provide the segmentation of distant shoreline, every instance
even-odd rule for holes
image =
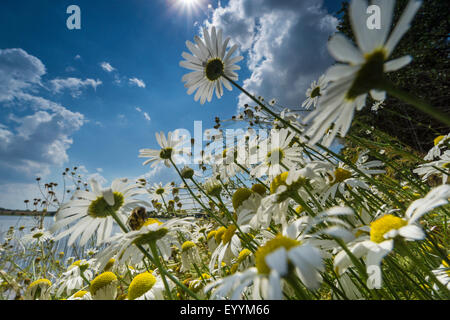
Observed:
[[[33,211],[27,210],[29,211],[23,210],[12,210],[0,209],[0,216],[13,216],[17,217],[26,216],[30,216],[41,217],[43,213],[42,211]],[[50,211],[45,213],[45,216],[54,216],[56,212],[50,212]]]

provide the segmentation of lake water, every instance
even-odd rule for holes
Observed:
[[[31,227],[37,226],[39,221],[36,217],[30,216],[0,216],[0,240],[3,240],[6,233],[10,226],[13,226],[17,230],[21,226],[25,226],[27,233]],[[53,217],[44,217],[44,225],[46,229],[50,227],[53,223]]]

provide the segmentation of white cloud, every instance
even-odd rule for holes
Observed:
[[[74,58],[74,60],[81,60],[81,57],[78,53]]]
[[[17,105],[24,110],[31,109],[31,114],[19,117],[10,113],[9,120],[12,125],[0,124],[0,184],[11,182],[17,183],[34,178],[37,175],[46,175],[50,173],[52,167],[59,166],[68,161],[67,151],[73,142],[71,135],[80,129],[86,121],[83,115],[77,112],[73,112],[59,104],[33,94],[41,87],[41,78],[45,73],[45,66],[40,60],[21,49],[6,49],[0,51],[0,102],[8,106],[12,112]]]
[[[240,44],[241,51],[248,55],[247,66],[251,73],[250,77],[244,80],[244,88],[257,96],[262,96],[267,99],[276,98],[279,103],[286,107],[299,107],[305,98],[305,92],[311,81],[317,79],[333,61],[328,54],[326,46],[329,36],[335,32],[337,20],[324,9],[322,0],[231,0],[224,8],[220,6],[214,10],[211,20],[204,23],[208,26],[214,25],[223,29],[225,36],[231,36],[232,42]],[[242,93],[239,97],[239,107],[251,101]]]
[[[143,110],[139,107],[134,108],[140,113],[142,113],[144,117],[147,121],[151,121],[151,118],[147,112],[143,112]]]
[[[135,77],[134,78],[130,78],[129,81],[129,82],[131,85],[135,85],[141,88],[145,88],[146,86],[146,85],[143,80],[139,79]]]
[[[13,100],[15,96],[23,90],[33,88],[41,85],[41,78],[46,72],[45,66],[43,64],[38,58],[30,55],[22,49],[0,49],[0,101],[9,101]]]
[[[89,79],[82,80],[82,79],[70,77],[65,79],[54,79],[50,81],[52,88],[51,88],[54,93],[58,93],[66,89],[70,91],[71,95],[75,98],[81,95],[83,88],[88,87],[92,87],[95,91],[98,86],[102,84],[102,81],[99,80]]]
[[[102,69],[106,71],[107,72],[111,72],[115,70],[117,70],[113,67],[112,67],[110,63],[106,62],[102,62],[101,65]]]

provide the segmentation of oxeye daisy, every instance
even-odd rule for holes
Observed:
[[[170,195],[173,188],[170,182],[169,182],[164,185],[160,182],[159,184],[155,183],[147,190],[150,194],[152,199],[157,201],[162,199],[162,197]]]
[[[209,266],[210,271],[213,272],[215,271],[215,265],[221,266],[223,261],[227,265],[231,265],[232,258],[238,256],[239,252],[241,251],[242,247],[241,241],[237,233],[237,227],[233,224],[226,227],[222,227],[216,234],[216,242],[219,244],[212,254]],[[240,229],[244,232],[248,232],[250,229],[244,226]]]
[[[411,62],[412,58],[408,55],[393,60],[387,61],[401,38],[407,31],[414,16],[422,2],[415,0],[410,0],[399,21],[387,40],[393,16],[395,1],[391,0],[371,1],[380,7],[382,28],[370,30],[366,25],[368,16],[366,12],[369,6],[366,0],[352,0],[350,7],[350,17],[352,28],[357,41],[358,49],[342,34],[336,34],[329,40],[328,47],[330,53],[337,61],[343,62],[333,66],[327,71],[326,76],[332,82],[328,87],[325,93],[319,100],[319,107],[305,118],[305,123],[313,121],[305,134],[310,137],[310,144],[312,145],[319,141],[333,124],[330,134],[323,141],[324,146],[330,146],[335,137],[339,133],[341,137],[345,136],[351,124],[355,110],[361,110],[365,105],[366,98],[368,93],[376,100],[385,100],[385,92],[380,89],[385,83],[385,77],[384,73],[398,70]]]
[[[141,273],[135,276],[131,282],[128,289],[127,300],[164,300],[164,285],[162,281],[159,276],[155,276],[153,273],[146,271],[148,272]],[[173,282],[169,282],[173,286]]]
[[[75,293],[66,300],[92,300],[92,296],[91,296],[90,292],[83,290],[81,290]]]
[[[163,258],[167,260],[170,256],[172,251],[171,244],[178,244],[177,235],[177,231],[182,231],[193,223],[191,217],[180,219],[171,219],[163,223],[156,219],[150,218],[145,221],[143,225],[134,230],[127,233],[121,233],[109,239],[110,245],[104,250],[98,254],[97,258],[99,265],[99,269],[103,268],[111,258],[115,259],[115,265],[126,263],[136,264],[142,261],[143,254],[136,245],[140,245],[147,249],[151,242],[155,242]]]
[[[450,186],[443,185],[433,189],[423,198],[414,201],[408,208],[405,213],[404,217],[399,217],[392,214],[386,214],[372,222],[370,225],[370,235],[359,237],[354,242],[349,244],[348,248],[353,255],[359,259],[365,255],[368,271],[374,267],[379,268],[383,258],[394,249],[394,239],[400,237],[408,241],[415,241],[425,239],[425,233],[417,222],[421,217],[428,212],[437,207],[447,204],[450,196]],[[343,250],[336,255],[334,261],[335,268],[339,274],[343,273],[353,264],[347,253]],[[374,283],[381,283],[381,273],[378,277],[371,279]]]
[[[442,184],[446,184],[450,175],[450,150],[446,150],[442,155],[440,155],[438,160],[423,164],[419,165],[413,172],[421,176],[424,181],[425,181],[432,175],[442,176]]]
[[[314,80],[311,84],[310,88],[307,89],[306,94],[307,99],[302,103],[302,107],[306,109],[310,109],[311,107],[316,108],[318,102],[320,97],[324,94],[326,87],[328,83],[326,78],[324,74],[316,81]]]
[[[182,139],[175,139],[175,135],[172,131],[167,133],[167,140],[163,132],[157,133],[156,131],[155,135],[158,143],[161,149],[141,149],[139,156],[141,158],[150,158],[142,163],[145,165],[151,163],[151,168],[157,166],[160,162],[164,162],[167,167],[171,167],[171,160],[177,162],[177,156],[182,153],[183,150],[179,147],[185,141]]]
[[[81,236],[80,241],[81,246],[85,245],[95,232],[97,236],[97,246],[110,236],[112,230],[114,219],[113,214],[124,223],[125,217],[124,211],[130,211],[136,206],[141,204],[148,205],[146,202],[134,199],[135,195],[145,194],[145,189],[140,188],[138,184],[128,184],[128,179],[115,179],[112,183],[110,188],[102,189],[100,185],[95,179],[90,179],[91,191],[84,191],[80,190],[76,191],[72,199],[62,206],[56,215],[56,222],[51,228],[52,233],[66,226],[70,227],[63,231],[56,236],[54,240],[58,240],[66,236],[70,235],[68,245],[71,246],[77,238]]]
[[[180,66],[193,71],[183,76],[182,81],[185,82],[185,86],[189,95],[197,90],[193,100],[198,101],[203,105],[206,101],[210,102],[215,90],[217,98],[221,98],[223,94],[223,84],[230,92],[232,89],[231,85],[227,78],[236,81],[239,76],[233,71],[241,69],[236,63],[242,60],[242,56],[231,57],[237,49],[239,45],[233,45],[230,50],[226,52],[227,46],[231,38],[227,38],[222,43],[222,30],[212,27],[210,32],[205,28],[203,28],[203,39],[197,36],[194,38],[195,44],[186,40],[186,44],[191,53],[182,52],[182,55],[185,60],[180,62]]]
[[[195,264],[197,267],[201,265],[201,260],[197,246],[194,242],[190,241],[186,241],[182,244],[181,249],[181,261],[182,265],[181,267],[181,271],[187,271],[191,270],[191,267]]]
[[[50,300],[51,296],[51,290],[52,284],[50,280],[43,278],[44,279],[39,279],[31,283],[27,288],[24,296],[25,300]]]
[[[110,272],[104,272],[96,277],[95,279],[91,281],[90,288],[90,292],[93,300],[115,300],[117,293],[117,289],[118,281],[117,277],[114,273]]]
[[[251,175],[258,178],[263,176],[267,176],[271,179],[286,170],[285,167],[292,168],[297,164],[303,162],[299,156],[302,150],[296,142],[292,143],[295,136],[292,132],[284,128],[280,130],[271,130],[271,134],[269,138],[260,143],[258,153],[258,160],[263,161],[251,170]]]
[[[442,149],[447,148],[445,147],[450,147],[450,133],[446,135],[441,135],[439,136],[434,139],[434,146],[429,150],[427,154],[424,158],[424,160],[433,160],[441,156]]]
[[[58,289],[56,293],[57,296],[61,296],[65,291],[68,295],[74,291],[72,290],[78,290],[82,288],[86,285],[86,281],[92,280],[94,274],[91,267],[94,262],[93,260],[86,260],[78,260],[72,263],[67,269],[61,276],[57,284]]]
[[[52,235],[47,230],[38,228],[27,234],[22,237],[22,241],[26,244],[36,244],[34,243],[40,244],[52,239],[53,239]]]

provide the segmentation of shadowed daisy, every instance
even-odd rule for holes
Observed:
[[[410,63],[412,59],[410,56],[404,56],[387,62],[387,60],[402,37],[410,27],[410,23],[422,2],[415,0],[411,0],[408,4],[396,26],[387,39],[394,11],[395,1],[391,0],[371,1],[380,7],[382,28],[370,30],[366,27],[368,2],[364,0],[352,0],[350,7],[350,19],[357,42],[358,48],[353,45],[350,40],[341,34],[333,35],[328,44],[329,52],[339,63],[331,67],[326,74],[326,78],[332,82],[319,101],[319,108],[306,117],[304,123],[313,122],[305,134],[311,138],[310,145],[314,144],[322,138],[330,127],[334,124],[330,134],[321,142],[326,146],[330,146],[338,132],[341,137],[345,136],[351,124],[355,110],[361,110],[365,105],[367,95],[370,91],[372,98],[379,101],[385,99],[385,92],[378,89],[385,84],[385,72],[396,71]]]

